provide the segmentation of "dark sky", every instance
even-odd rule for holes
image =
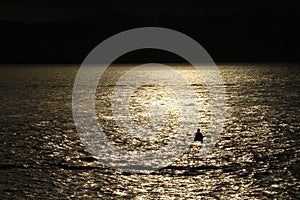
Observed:
[[[138,27],[153,26],[173,29],[188,35],[199,42],[217,62],[246,62],[250,61],[261,62],[273,62],[300,61],[300,29],[299,25],[300,13],[300,0],[201,0],[169,1],[165,0],[155,1],[140,0],[116,1],[88,0],[64,0],[1,0],[0,5],[0,41],[1,45],[0,52],[0,63],[81,63],[88,53],[103,40],[119,32]],[[134,62],[144,62],[146,58],[151,58],[150,61],[175,62],[179,61],[168,54],[161,56],[161,52],[144,53],[140,53],[128,57],[123,61]]]
[[[300,11],[300,0],[215,0],[203,1],[199,0],[177,1],[168,1],[164,0],[156,1],[141,0],[119,1],[84,0],[70,0],[66,1],[60,0],[2,0],[0,3],[0,20],[11,20],[33,22],[48,21],[60,19],[72,19],[87,15],[89,15],[104,12],[115,12],[135,14],[143,14],[150,15],[161,14],[170,15],[191,14],[196,15],[215,14],[250,13],[262,12],[267,13],[277,13],[288,14],[298,12]]]

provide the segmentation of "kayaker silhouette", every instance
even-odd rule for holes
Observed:
[[[194,141],[201,141],[202,142],[203,141],[203,137],[202,133],[201,133],[199,128],[198,127],[197,132],[195,136]]]

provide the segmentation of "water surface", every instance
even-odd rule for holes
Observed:
[[[226,108],[227,114],[225,129],[214,149],[206,158],[200,158],[195,155],[198,145],[193,145],[181,159],[169,166],[151,174],[131,174],[111,169],[96,161],[83,146],[77,133],[72,117],[71,97],[74,80],[79,66],[71,65],[4,65],[0,66],[0,93],[1,97],[0,132],[0,199],[42,199],[94,198],[103,199],[190,199],[194,198],[221,199],[300,199],[300,134],[299,117],[300,67],[294,64],[218,64],[224,82],[228,99]],[[171,120],[155,141],[140,141],[119,130],[112,118],[109,99],[116,82],[131,66],[116,65],[110,68],[99,83],[96,106],[99,119],[108,137],[124,149],[142,151],[159,148],[171,139],[174,125]],[[143,99],[151,98],[147,94],[151,93],[157,99],[170,94],[161,87],[148,85],[141,88],[133,94],[130,111],[135,122],[141,125],[149,123],[149,118],[144,114],[150,106]],[[200,128],[205,136],[210,119],[209,106],[209,97],[205,86],[191,68],[178,64],[173,67],[192,82],[192,86],[202,104]],[[171,119],[177,117],[175,108],[169,112]]]

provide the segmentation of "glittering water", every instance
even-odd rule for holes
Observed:
[[[201,159],[195,154],[202,144],[193,144],[182,158],[169,166],[150,174],[132,174],[110,169],[95,160],[83,146],[77,134],[72,117],[71,97],[73,84],[79,66],[48,65],[8,66],[0,66],[0,92],[1,96],[0,133],[0,199],[7,199],[62,199],[73,198],[124,199],[179,199],[216,198],[227,199],[231,198],[242,199],[300,199],[300,133],[299,118],[300,66],[289,64],[224,64],[219,66],[228,98],[226,107],[227,113],[225,129],[212,153]],[[110,96],[117,81],[132,65],[111,67],[99,83],[96,106],[99,120],[109,138],[125,150],[143,151],[159,148],[169,142],[175,133],[176,121],[177,113],[175,105],[168,113],[166,126],[155,140],[138,140],[120,131],[111,115]],[[166,96],[173,97],[164,87],[147,85],[138,89],[132,96],[130,111],[133,121],[140,125],[148,125],[150,118],[145,114],[149,109],[149,94],[157,101]],[[175,69],[190,80],[202,106],[200,110],[201,116],[200,126],[204,135],[207,131],[210,118],[208,93],[206,87],[190,67],[174,65]]]

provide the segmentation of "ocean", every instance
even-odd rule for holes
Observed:
[[[300,90],[300,64],[280,63],[226,63],[217,65],[224,83],[223,87],[226,91],[226,113],[224,128],[212,150],[203,158],[196,153],[202,144],[193,144],[174,162],[156,171],[145,173],[133,173],[116,169],[97,160],[84,145],[74,123],[72,108],[72,99],[73,85],[80,65],[53,64],[49,65],[0,65],[0,76],[1,109],[0,118],[0,199],[69,199],[73,198],[110,199],[277,199],[300,199],[300,104],[299,100]],[[175,103],[171,105],[163,104],[163,98],[177,99],[163,86],[150,84],[137,87],[136,82],[131,83],[136,90],[131,95],[129,112],[131,123],[146,127],[152,121],[148,115],[152,99],[165,107],[162,118],[166,123],[154,122],[163,126],[156,136],[150,140],[141,139],[122,131],[114,119],[111,101],[113,89],[125,87],[117,81],[135,65],[129,64],[117,64],[108,68],[97,87],[95,108],[99,123],[107,137],[125,151],[149,151],[158,149],[170,142],[178,127],[179,106]],[[208,131],[211,117],[209,95],[207,87],[190,66],[179,64],[170,65],[191,82],[191,86],[201,104],[199,126],[205,138]],[[161,70],[159,76],[166,77],[168,72]]]

